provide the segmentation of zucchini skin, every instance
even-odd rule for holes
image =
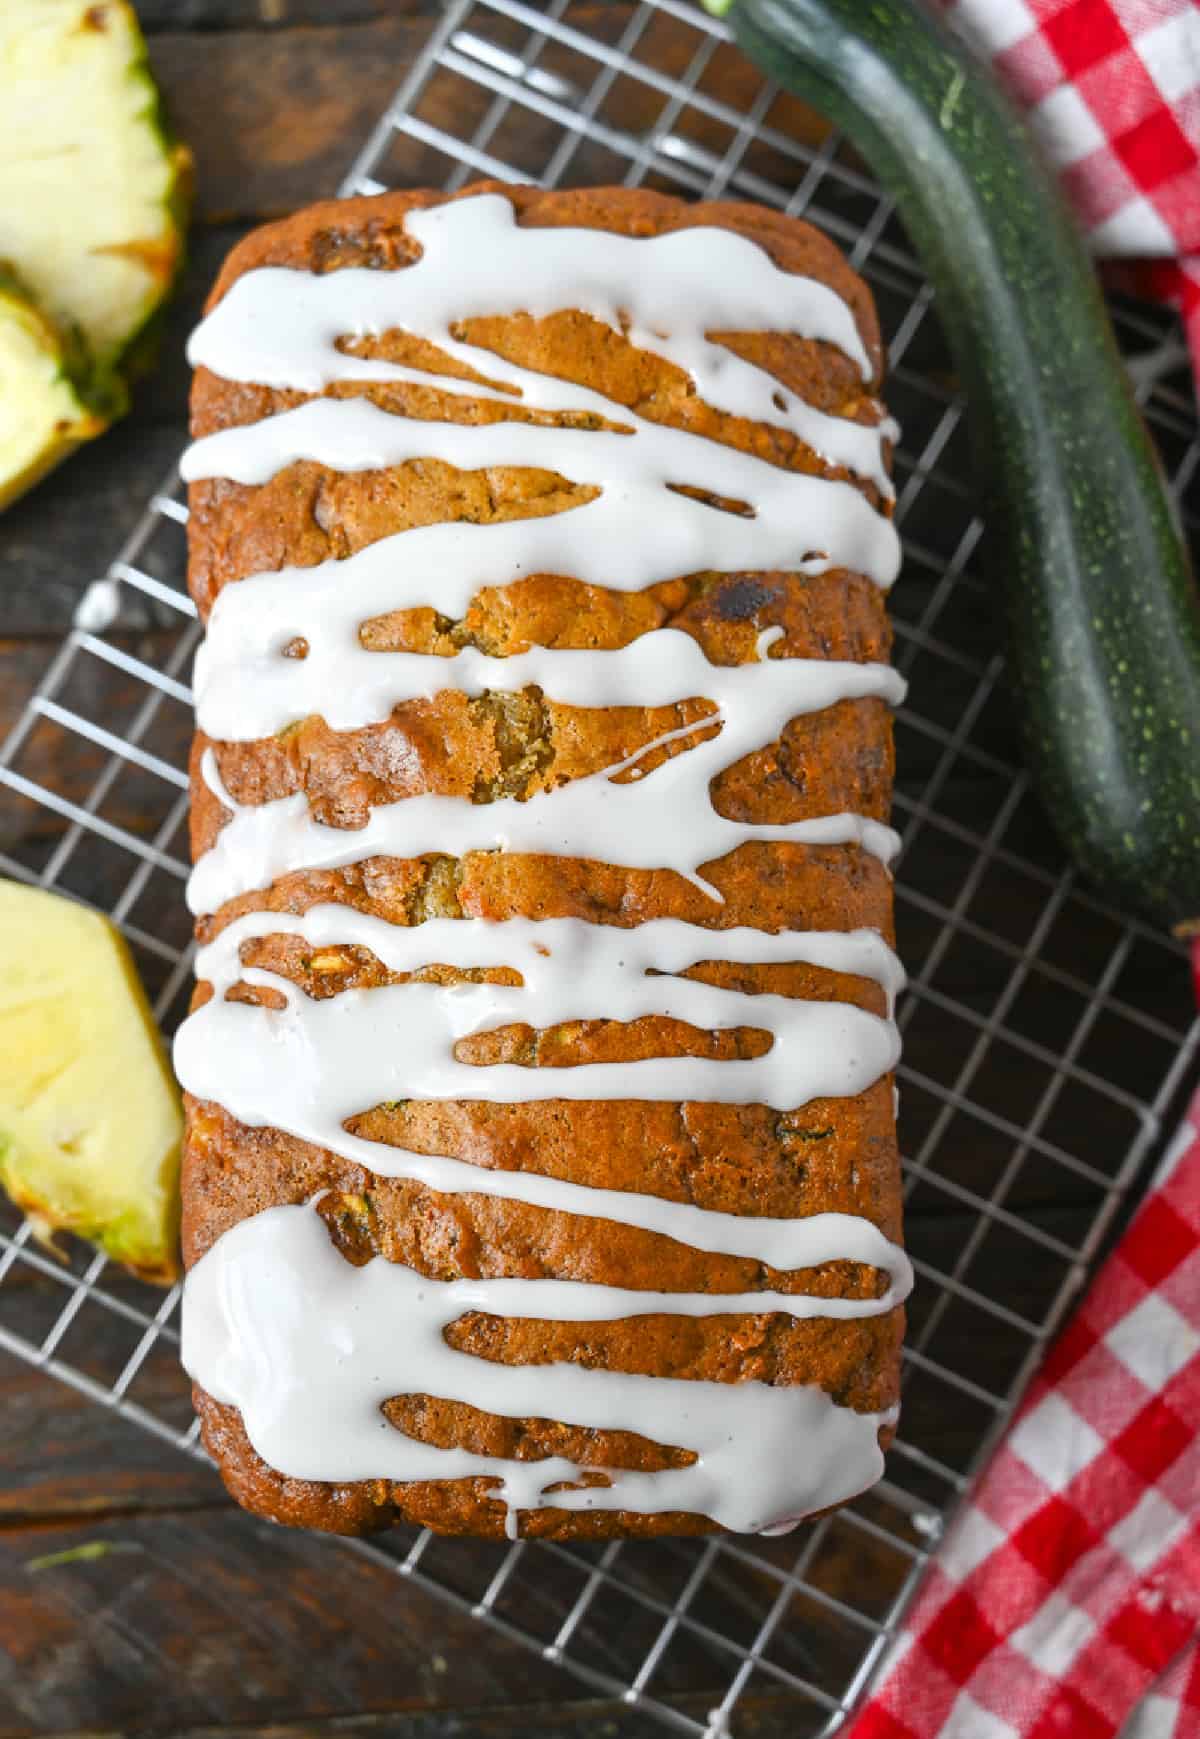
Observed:
[[[1092,266],[1059,191],[1024,125],[988,70],[974,62],[944,25],[907,0],[706,0],[710,10],[728,15],[739,44],[770,76],[807,99],[849,133],[891,195],[936,292],[937,305],[966,395],[994,571],[1004,584],[1011,669],[1023,713],[1029,760],[1048,815],[1076,863],[1115,902],[1160,924],[1192,931],[1200,918],[1200,605],[1151,442],[1132,397]]]

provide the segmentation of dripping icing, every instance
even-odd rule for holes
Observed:
[[[176,1045],[180,1079],[199,1097],[221,1100],[240,1121],[281,1128],[321,1147],[333,1144],[347,1119],[383,1101],[487,1098],[513,1103],[563,1099],[643,1099],[762,1103],[784,1111],[818,1098],[857,1095],[894,1067],[900,1050],[894,1023],[849,1004],[736,991],[675,975],[699,959],[788,961],[806,956],[790,934],[698,930],[665,920],[626,930],[574,920],[435,920],[408,929],[331,904],[298,917],[256,912],[235,919],[197,958],[197,975],[214,983],[215,996],[189,1019]],[[740,1027],[766,1030],[774,1041],[764,1056],[741,1060],[665,1057],[544,1069],[497,1063],[482,1067],[455,1060],[454,1046],[468,1037],[522,1022],[543,1028],[603,1018],[627,1022],[656,1015],[715,1032]],[[518,967],[524,985],[415,983],[346,990],[329,999],[313,999],[284,976],[239,964],[242,942],[274,933],[299,935],[312,947],[346,944],[368,947],[389,970],[409,972],[426,965]],[[274,991],[284,1006],[264,1008],[223,999],[238,979]],[[809,938],[808,956],[838,959],[836,937]],[[265,1071],[246,1035],[266,1031],[273,1065]]]
[[[472,696],[536,685],[549,700],[581,708],[670,706],[694,697],[712,700],[728,734],[724,741],[758,747],[776,740],[791,717],[823,710],[841,700],[876,696],[895,706],[903,697],[906,685],[892,666],[827,660],[780,659],[735,666],[711,665],[693,636],[669,627],[645,633],[621,649],[597,651],[538,648],[499,659],[470,648],[446,658],[408,652],[377,653],[363,648],[355,633],[330,634],[324,622],[300,614],[276,624],[269,644],[256,647],[212,637],[197,658],[194,687],[199,728],[218,741],[251,741],[274,733],[295,720],[318,712],[334,730],[347,730],[386,719],[397,704],[452,688]],[[310,648],[302,661],[281,655],[280,647],[302,637]]]
[[[339,1256],[314,1210],[299,1206],[267,1209],[226,1231],[189,1274],[184,1298],[182,1358],[187,1371],[214,1399],[239,1408],[252,1444],[269,1464],[290,1477],[325,1480],[336,1467],[338,1479],[440,1480],[478,1477],[493,1480],[511,1515],[543,1507],[701,1513],[738,1532],[779,1531],[813,1510],[851,1497],[875,1481],[883,1469],[878,1434],[896,1415],[838,1407],[819,1387],[668,1379],[574,1366],[511,1366],[473,1357],[449,1346],[442,1331],[471,1309],[555,1321],[611,1321],[613,1314],[754,1312],[775,1309],[804,1314],[808,1300],[779,1295],[636,1294],[578,1283],[514,1280],[440,1282],[378,1257],[358,1268]],[[544,1417],[551,1395],[555,1417],[594,1429],[631,1431],[695,1453],[693,1465],[650,1473],[605,1468],[610,1484],[552,1491],[546,1487],[579,1479],[587,1469],[561,1456],[527,1463],[424,1444],[392,1428],[380,1409],[393,1395],[427,1393],[509,1418]],[[861,1301],[860,1314],[873,1314],[877,1301]]]
[[[752,840],[816,844],[856,843],[887,863],[899,845],[893,830],[874,820],[850,814],[811,818],[777,826],[731,822],[714,811],[707,789],[713,778],[753,749],[777,738],[790,717],[850,698],[876,696],[898,704],[905,683],[890,666],[815,660],[767,660],[767,643],[779,630],[760,635],[756,665],[723,667],[710,665],[693,639],[677,630],[659,630],[616,652],[557,652],[542,648],[499,661],[471,651],[452,661],[414,654],[363,654],[381,673],[388,711],[398,696],[392,670],[427,671],[424,693],[447,686],[441,673],[452,662],[486,687],[481,671],[503,678],[553,682],[550,672],[572,673],[562,692],[575,704],[624,703],[655,696],[679,701],[698,688],[717,702],[717,711],[653,739],[616,765],[524,799],[506,796],[481,806],[459,796],[421,793],[375,807],[361,829],[333,828],[313,818],[304,793],[255,805],[240,805],[224,787],[212,749],[202,756],[202,778],[232,816],[188,877],[188,904],[197,915],[212,912],[227,900],[301,868],[337,868],[377,855],[412,858],[428,853],[500,849],[610,861],[620,854],[629,868],[672,868],[719,900],[719,891],[699,873],[700,867]],[[224,680],[221,664],[197,661],[203,726],[237,725],[239,684]],[[719,723],[720,734],[671,758],[640,780],[616,784],[614,775],[635,769],[651,750]],[[263,700],[246,703],[248,716],[286,722],[273,697],[289,683],[292,660],[274,659],[283,683],[265,683]],[[331,695],[326,705],[336,719],[381,711],[366,686],[348,706]],[[675,823],[679,813],[690,816],[686,836]]]
[[[900,561],[896,529],[851,485],[782,469],[759,458],[665,425],[642,422],[623,411],[635,433],[554,428],[516,422],[482,425],[425,422],[387,412],[366,399],[318,398],[254,423],[228,428],[198,439],[184,453],[180,473],[188,483],[221,476],[246,485],[262,485],[286,467],[304,459],[346,473],[375,470],[420,459],[435,460],[469,471],[497,464],[498,439],[503,441],[503,463],[566,474],[574,484],[600,486],[597,499],[566,511],[566,531],[582,537],[613,534],[648,515],[669,511],[689,533],[698,554],[722,518],[742,526],[742,562],[792,568],[802,565],[807,551],[821,552],[829,564],[865,573],[883,587],[893,582]],[[735,515],[677,492],[683,484],[721,499],[743,501],[752,513]],[[712,557],[691,567],[714,566]]]
[[[373,808],[366,826],[352,830],[327,825],[313,818],[304,792],[252,806],[236,803],[221,783],[213,750],[204,751],[202,778],[233,816],[192,869],[187,886],[189,908],[198,915],[211,913],[237,894],[270,886],[278,878],[299,869],[337,869],[376,856],[415,858],[425,854],[500,850],[616,862],[633,869],[673,869],[720,903],[720,890],[700,873],[702,867],[753,841],[808,845],[856,845],[888,864],[900,846],[896,832],[879,822],[847,813],[775,825],[731,822],[711,809],[705,786],[728,763],[711,753],[725,742],[723,734],[665,762],[641,780],[618,785],[611,779],[665,741],[689,736],[713,722],[711,716],[648,743],[624,764],[541,793],[526,802],[509,796],[478,805],[454,796],[416,795]],[[685,838],[672,820],[697,793],[701,796]]]
[[[512,202],[495,193],[407,213],[404,226],[424,250],[416,262],[398,271],[346,268],[324,275],[267,267],[241,275],[191,337],[188,360],[228,378],[314,393],[337,381],[392,381],[436,387],[456,396],[520,401],[553,411],[589,408],[598,396],[569,383],[551,382],[451,336],[452,325],[475,315],[547,315],[575,307],[690,374],[699,396],[718,410],[789,431],[832,463],[852,469],[891,495],[881,444],[899,433],[889,418],[869,427],[821,411],[706,335],[715,331],[783,330],[830,343],[848,355],[868,382],[872,371],[851,310],[829,285],[778,268],[762,247],[723,227],[688,229],[639,240],[606,231],[518,226]],[[337,347],[345,336],[378,336],[393,328],[420,334],[458,362],[498,383],[501,390],[358,355]],[[680,308],[688,309],[688,321],[679,331]]]

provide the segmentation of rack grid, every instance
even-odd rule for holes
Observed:
[[[834,1733],[863,1692],[919,1580],[923,1565],[1095,1258],[1123,1198],[1147,1168],[1194,1073],[1200,1037],[1178,948],[1094,899],[1059,854],[1029,791],[1009,715],[989,589],[977,568],[981,541],[958,397],[927,285],[883,194],[843,140],[761,78],[731,45],[727,29],[684,0],[642,0],[568,13],[568,1],[453,0],[345,180],[343,193],[426,183],[454,188],[477,176],[584,185],[617,182],[706,197],[745,197],[810,217],[840,242],[874,290],[891,354],[890,404],[906,429],[896,471],[907,567],[893,596],[898,662],[912,686],[897,721],[898,935],[911,975],[900,1078],[910,1241],[918,1278],[905,1365],[905,1411],[884,1482],[850,1507],[781,1540],[716,1539],[594,1546],[447,1541],[417,1530],[328,1548],[362,1552],[676,1732],[735,1736],[751,1698],[786,1696],[798,1736]],[[122,925],[168,1032],[186,1009],[192,956],[183,902],[190,661],[200,632],[183,586],[185,509],[172,475],[81,610],[0,753],[0,872],[94,902]],[[192,1455],[203,1456],[178,1361],[178,1290],[153,1294],[80,1245],[62,1263],[38,1248],[29,1224],[5,1206],[0,1216],[0,1346]],[[1200,442],[1185,353],[1170,315],[1120,300],[1113,317],[1188,532],[1200,527]],[[53,772],[64,756],[92,777],[83,802],[59,794]],[[1006,1276],[1020,1272],[1022,1308],[1006,1303]]]

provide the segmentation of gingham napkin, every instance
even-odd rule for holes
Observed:
[[[850,1730],[850,1739],[1197,1739],[1200,1734],[1200,1207],[1200,1098],[1199,1094],[1144,1203],[1029,1390],[1000,1449],[936,1558],[875,1694]]]
[[[1126,287],[1181,308],[1196,372],[1200,379],[1200,8],[1195,0],[941,0],[950,21],[980,53],[990,58],[1009,90],[1019,98],[1098,255],[1138,262],[1119,274]]]

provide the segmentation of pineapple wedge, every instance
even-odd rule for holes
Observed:
[[[72,334],[59,328],[31,299],[17,278],[0,263],[0,510],[9,504],[79,445],[103,431],[109,424],[115,399],[98,397],[89,389],[87,365]]]
[[[85,423],[90,436],[125,408],[124,378],[136,369],[180,265],[190,179],[191,155],[168,136],[136,16],[127,0],[0,0],[0,257],[18,281],[27,304],[26,320],[6,336],[4,393],[9,421],[21,419],[41,442],[34,452],[0,460],[0,506],[10,500],[79,443],[62,429]],[[24,365],[17,340],[29,331],[28,309],[45,317],[44,332],[58,332],[60,347],[71,351],[69,378]],[[72,387],[84,410],[64,404],[64,393]]]
[[[182,1118],[179,1094],[128,948],[109,920],[65,898],[9,881],[0,881],[0,1183],[45,1239],[61,1228],[89,1239],[142,1278],[168,1285],[178,1277],[179,1164]]]
[[[167,136],[136,15],[126,0],[5,0],[0,10],[0,256],[10,260],[52,319],[68,319],[77,326],[100,373],[116,368],[169,289],[181,257],[183,211],[190,174],[190,154]]]

